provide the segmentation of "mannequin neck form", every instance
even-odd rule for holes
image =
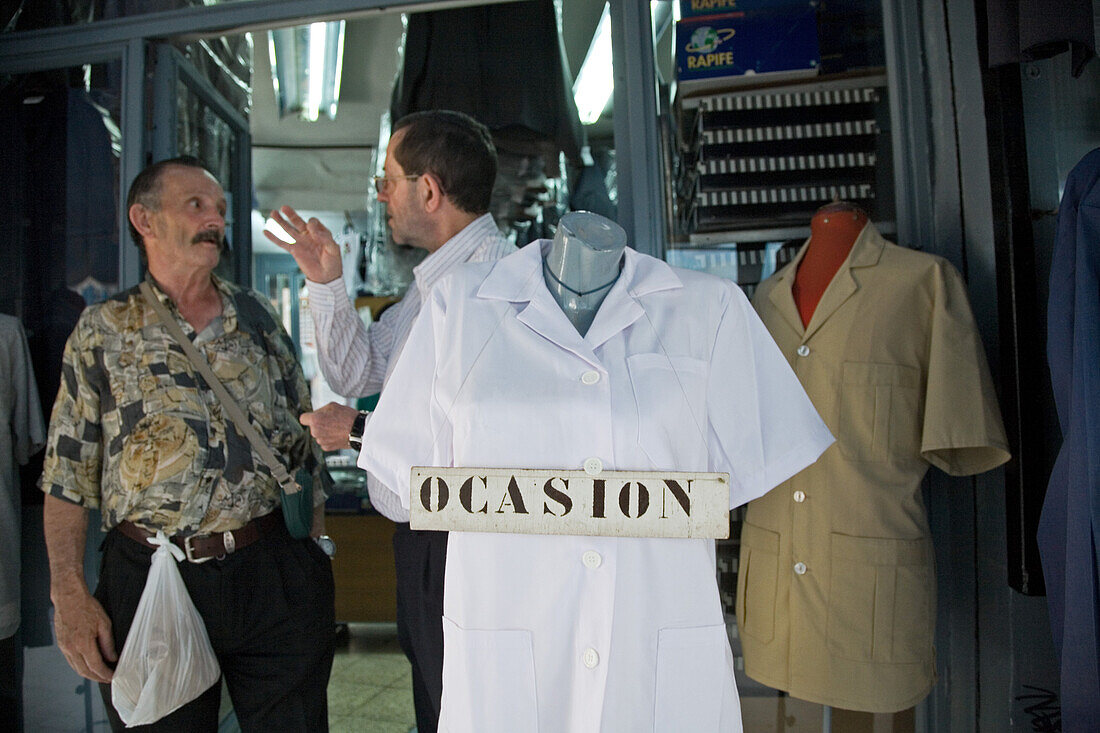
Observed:
[[[856,240],[868,222],[867,215],[857,208],[840,205],[824,207],[815,214],[811,221],[811,236],[806,250],[797,270],[792,291],[804,327],[808,325],[823,294],[848,256]]]
[[[559,222],[555,236],[544,256],[543,277],[549,291],[580,335],[584,336],[591,325],[599,308],[620,273],[626,240],[625,231],[615,223],[603,217],[587,212],[569,212]]]

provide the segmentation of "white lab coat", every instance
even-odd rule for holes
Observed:
[[[594,457],[607,469],[721,471],[731,473],[731,508],[759,496],[814,461],[832,440],[791,370],[738,288],[728,281],[680,269],[627,248],[621,275],[607,296],[585,338],[579,335],[547,291],[541,273],[544,239],[498,261],[462,266],[433,288],[369,425],[359,463],[408,502],[411,465],[577,469]],[[730,648],[716,584],[714,541],[467,533],[455,532],[449,538],[444,607],[444,683],[440,731],[547,731],[741,731],[741,723]]]

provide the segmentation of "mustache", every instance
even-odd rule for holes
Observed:
[[[208,229],[199,232],[192,238],[192,244],[197,244],[203,242],[209,242],[217,245],[221,251],[227,249],[227,242],[222,232],[217,229]]]

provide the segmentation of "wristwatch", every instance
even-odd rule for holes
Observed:
[[[317,537],[313,538],[315,542],[319,547],[330,559],[334,557],[336,549],[335,541],[330,537],[326,535],[322,535]]]
[[[369,411],[360,410],[355,419],[350,430],[348,439],[351,447],[357,450],[362,450],[362,439],[365,429],[366,421]]]

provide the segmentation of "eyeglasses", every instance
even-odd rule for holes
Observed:
[[[391,177],[383,176],[379,176],[373,177],[373,181],[376,192],[380,194],[385,194],[391,189],[394,182],[401,180],[418,179],[422,174],[408,175]]]

